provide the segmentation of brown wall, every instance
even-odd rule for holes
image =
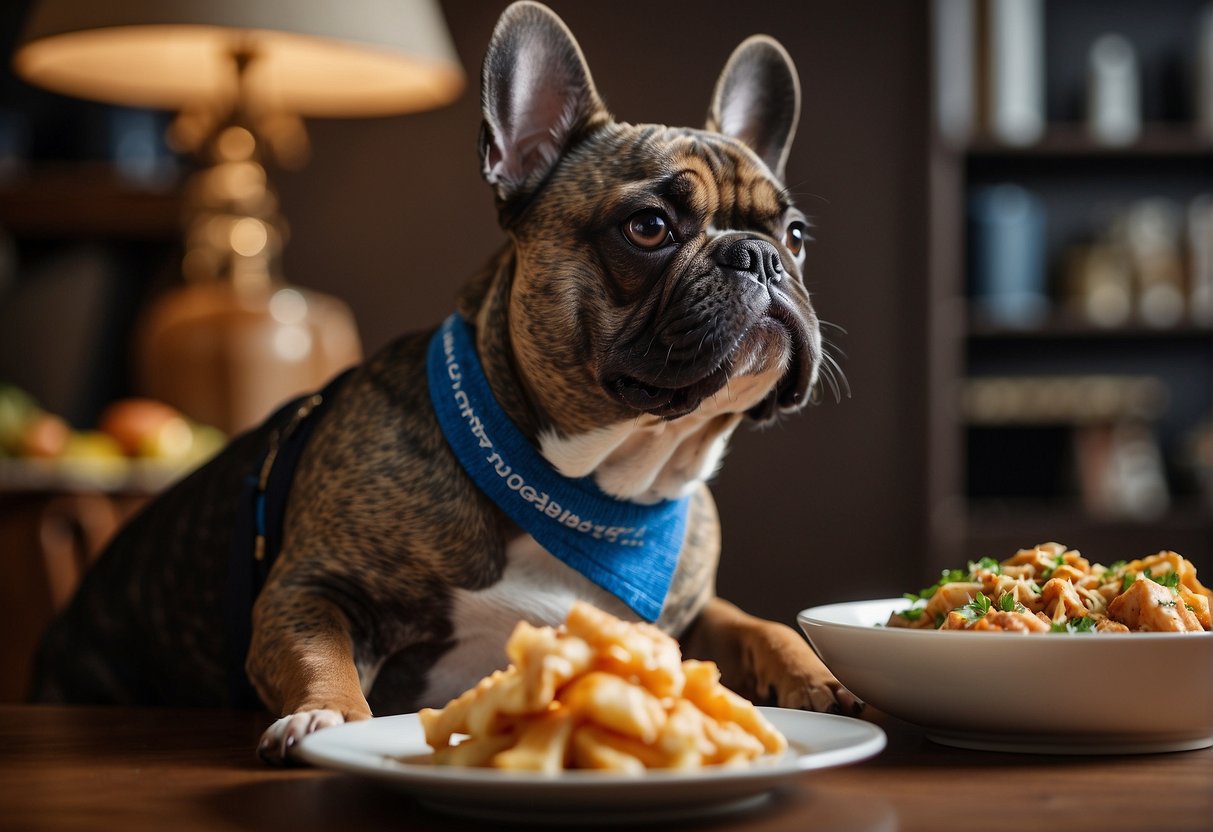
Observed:
[[[853,392],[837,404],[831,400],[766,431],[739,434],[714,488],[723,515],[725,548],[719,591],[754,611],[791,622],[797,610],[813,602],[892,594],[921,583],[925,473],[925,189],[927,70],[926,3],[882,0],[830,0],[792,4],[770,0],[691,2],[642,5],[551,1],[581,42],[600,91],[620,120],[700,124],[718,71],[734,46],[750,33],[767,31],[782,41],[799,67],[805,103],[789,166],[789,184],[815,227],[805,272],[821,316],[846,331],[829,330]],[[276,177],[293,235],[284,260],[291,281],[341,295],[354,307],[368,350],[381,346],[397,333],[434,324],[450,310],[457,286],[503,241],[476,159],[479,61],[497,15],[506,4],[450,0],[442,3],[470,83],[459,102],[440,111],[401,118],[312,122],[313,158],[305,169]]]

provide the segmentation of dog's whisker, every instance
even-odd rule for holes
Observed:
[[[666,356],[662,366],[657,375],[659,379],[668,368],[673,349],[673,343],[668,347]]]
[[[654,333],[652,337],[646,346],[644,351],[642,357],[647,357],[658,334]]]
[[[851,398],[851,390],[844,372],[835,357],[828,352],[824,352],[822,357],[820,381],[824,381],[830,389],[836,402],[840,402],[844,393],[847,398]]]
[[[834,377],[833,372],[827,368],[822,375],[822,379],[829,388],[832,393],[836,403],[840,401],[840,393],[837,381]]]
[[[834,343],[827,340],[823,339],[822,343],[823,349],[823,354],[829,353],[844,358],[848,357],[845,351]]]
[[[703,333],[695,352],[696,358],[701,353],[704,342],[706,340],[710,337],[713,337],[717,330],[717,317],[713,316],[710,328]]]
[[[850,396],[851,392],[846,379],[845,373],[836,358],[831,353],[827,352],[822,355],[830,369],[831,374],[845,386],[847,395]]]

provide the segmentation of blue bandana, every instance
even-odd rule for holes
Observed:
[[[523,436],[497,403],[483,373],[467,325],[457,313],[448,317],[430,341],[427,365],[431,399],[446,440],[473,481],[501,510],[554,556],[618,598],[645,620],[654,621],[660,616],[684,540],[690,498],[645,505],[616,499],[602,492],[590,478],[572,479],[557,472]]]

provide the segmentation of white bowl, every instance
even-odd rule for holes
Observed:
[[[1043,753],[1141,753],[1197,749],[1213,745],[1213,633],[1037,634],[906,629],[882,627],[891,612],[910,606],[905,599],[881,599],[819,606],[802,611],[797,619],[815,650],[841,682],[872,707],[923,727],[934,741],[961,747]]]

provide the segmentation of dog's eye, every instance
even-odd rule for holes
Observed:
[[[794,257],[799,257],[804,249],[805,244],[807,237],[807,224],[798,220],[792,222],[788,227],[785,233],[784,243],[786,247]]]
[[[662,215],[655,211],[642,211],[632,216],[624,223],[623,232],[630,242],[640,248],[648,250],[660,248],[672,239],[668,223]]]

